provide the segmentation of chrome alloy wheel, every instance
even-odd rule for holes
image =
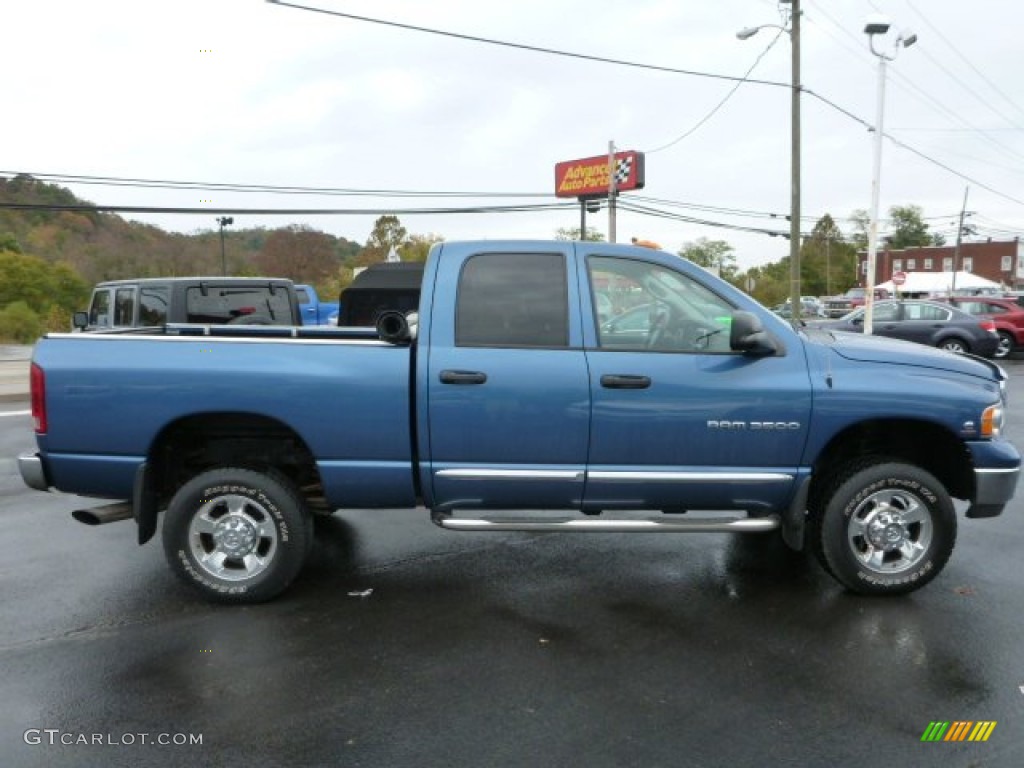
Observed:
[[[906,491],[888,489],[872,494],[859,504],[851,516],[847,527],[847,541],[852,553],[864,567],[878,574],[893,574],[912,569],[926,554],[932,541],[933,525],[928,507],[915,495]]]
[[[214,498],[203,504],[193,517],[188,530],[189,549],[197,564],[210,575],[226,581],[239,581],[253,578],[263,572],[272,562],[278,546],[278,532],[275,522],[265,507],[250,498],[239,495],[222,495]]]

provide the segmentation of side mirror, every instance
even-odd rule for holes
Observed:
[[[767,356],[776,354],[778,350],[775,340],[765,331],[761,322],[757,315],[744,311],[735,311],[731,316],[730,339],[730,348],[739,351],[755,356]]]
[[[83,311],[78,311],[73,314],[72,324],[74,328],[81,330],[85,330],[88,325],[88,313]]]
[[[858,326],[863,324],[863,315],[859,315],[850,321],[852,325]]]

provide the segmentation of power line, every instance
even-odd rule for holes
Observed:
[[[927,17],[918,10],[910,0],[907,0],[907,4],[911,9],[929,28],[940,39],[972,70],[996,93],[1002,97],[1007,103],[1023,115],[1024,111],[1015,101],[1008,96],[1000,89],[966,57],[965,57],[953,43],[946,38],[938,28],[929,21]]]
[[[64,204],[0,202],[0,209],[17,210],[43,210],[104,213],[208,214],[215,213],[242,215],[411,215],[527,212],[550,210],[575,210],[577,206],[575,202],[521,205],[420,208],[398,209],[394,208],[336,209],[310,208],[256,208],[207,206],[203,207],[136,206],[114,204]]]
[[[528,192],[441,191],[368,189],[294,186],[290,185],[246,184],[198,181],[162,180],[44,173],[21,171],[0,171],[0,175],[19,176],[30,176],[35,179],[80,184],[145,188],[190,189],[206,191],[257,192],[265,193],[381,197],[514,197],[550,197],[550,193]]]
[[[275,0],[267,0],[267,2],[285,7],[402,29],[468,41],[557,56],[660,72],[731,81],[744,81],[744,78],[708,72],[682,69],[572,52],[470,35],[358,15],[354,14]],[[790,88],[789,84],[774,81],[756,80],[745,80],[754,84]]]
[[[654,71],[761,85],[767,85],[792,89],[792,84],[654,65],[572,52],[487,38],[397,22],[276,0],[266,0],[272,3],[284,7],[429,34],[544,54]],[[882,134],[898,146],[958,177],[1012,202],[1024,205],[1024,201],[997,190],[970,177],[896,139],[889,134]],[[874,127],[865,120],[812,90],[802,86],[800,90],[817,99],[856,122],[872,131]],[[911,83],[910,86],[942,108],[941,103],[933,99]],[[999,144],[989,137],[984,137],[989,141]],[[1000,145],[1007,151],[1012,151],[1004,145]],[[971,126],[961,119],[962,124]]]
[[[701,119],[688,130],[670,142],[654,149],[646,150],[646,154],[652,154],[671,147],[694,133],[721,109],[744,83],[748,81],[749,76],[765,56],[774,46],[785,30],[781,28],[776,35],[756,58],[744,75],[742,79],[735,83],[722,99]]]

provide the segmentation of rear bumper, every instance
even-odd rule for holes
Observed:
[[[44,460],[37,454],[23,454],[17,458],[19,471],[25,484],[31,488],[42,491],[49,491],[52,485],[49,481]]]

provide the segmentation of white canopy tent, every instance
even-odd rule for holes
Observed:
[[[891,280],[880,284],[876,287],[892,294],[898,291],[905,294],[950,294],[953,290],[960,291],[999,291],[1003,288],[1000,284],[969,272],[959,271],[955,273],[950,271],[936,272],[918,272],[910,271],[905,273],[907,279],[902,286],[896,287]]]

